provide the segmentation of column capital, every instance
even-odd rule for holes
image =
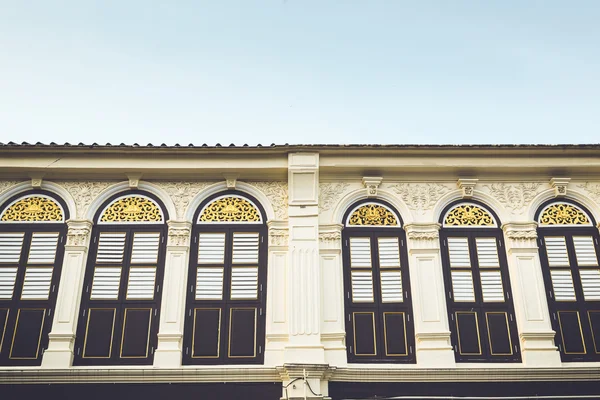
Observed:
[[[87,250],[89,243],[89,239],[93,225],[91,221],[87,220],[78,220],[70,219],[66,221],[68,229],[67,234],[67,242],[65,246],[67,250]]]
[[[435,251],[437,252],[439,248],[439,231],[442,225],[438,223],[411,223],[404,226],[404,228],[407,234],[409,249],[412,252],[416,250],[425,250],[426,252]]]
[[[319,246],[321,251],[326,250],[334,250],[338,251],[341,250],[341,233],[343,228],[343,224],[329,224],[325,225],[319,225]]]
[[[270,249],[280,248],[280,250],[285,250],[288,248],[289,240],[289,229],[287,221],[268,221],[267,224],[268,228],[269,244]]]
[[[192,223],[188,221],[182,221],[170,220],[167,221],[168,229],[168,247],[184,247],[189,248],[190,242]]]
[[[502,224],[502,228],[506,239],[506,245],[509,250],[520,248],[523,249],[537,249],[537,222],[510,222]]]

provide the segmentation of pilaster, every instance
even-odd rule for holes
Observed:
[[[87,220],[67,220],[68,229],[62,268],[52,328],[49,334],[49,342],[42,359],[42,368],[69,368],[72,364],[75,336],[82,293],[83,282],[92,229],[92,222]]]
[[[440,223],[413,223],[405,226],[407,235],[411,288],[415,322],[416,354],[418,366],[435,367],[451,367],[455,365],[454,353],[452,349],[447,314],[447,309],[444,294],[444,285],[441,259],[439,233]]]
[[[185,299],[192,224],[187,221],[179,221],[169,220],[168,225],[168,238],[165,261],[165,267],[161,305],[161,312],[158,336],[158,344],[154,356],[154,367],[171,368],[182,366],[182,342],[184,325],[185,305]]]
[[[509,272],[520,340],[523,361],[526,366],[561,366],[560,355],[554,343],[555,332],[552,330],[538,250],[536,224],[535,222],[519,223],[513,222],[502,225],[505,239]]]
[[[288,209],[289,219],[289,234],[290,265],[288,278],[288,288],[289,340],[285,349],[285,363],[324,363],[324,350],[320,340],[321,292],[321,281],[319,267],[318,214],[319,153],[290,153],[288,157],[289,203]]]

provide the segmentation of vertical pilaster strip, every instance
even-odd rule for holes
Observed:
[[[169,220],[168,225],[168,239],[166,252],[164,277],[162,295],[161,308],[158,338],[158,343],[154,358],[154,367],[170,368],[180,367],[182,363],[182,343],[184,326],[185,300],[192,226],[190,222]]]
[[[419,366],[436,367],[451,367],[455,365],[454,356],[451,344],[446,303],[444,293],[444,286],[439,234],[440,224],[436,223],[415,223],[404,226],[407,234],[410,276],[415,323],[416,351],[417,362]]]
[[[549,311],[546,297],[537,241],[537,225],[534,221],[529,223],[507,223],[502,226],[504,233],[509,271],[522,353],[523,361],[526,366],[561,366],[560,355],[554,343],[555,332],[552,330]]]
[[[49,334],[49,343],[42,360],[42,368],[69,368],[72,364],[75,336],[76,332],[87,258],[91,238],[92,222],[87,220],[67,220],[68,229],[63,262],[52,328]]]
[[[320,332],[321,310],[320,306],[321,294],[321,284],[319,264],[318,217],[319,154],[315,153],[290,153],[288,157],[289,203],[288,211],[290,236],[289,243],[291,257],[288,278],[289,340],[285,350],[285,363],[324,363],[324,353],[320,338]]]

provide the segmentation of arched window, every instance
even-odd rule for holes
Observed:
[[[600,269],[598,259],[598,231],[589,212],[579,205],[565,200],[558,201],[552,200],[541,207],[536,216],[540,246],[540,256],[553,328],[556,332],[555,340],[563,361],[600,361]]]
[[[26,194],[18,194],[2,206],[0,217],[0,365],[40,365],[42,354],[48,343],[48,334],[51,328],[63,257],[66,231],[65,221],[69,216],[64,202],[50,193],[43,191],[33,191]]]
[[[513,305],[502,233],[497,217],[483,205],[477,202],[461,202],[448,206],[442,214],[440,238],[442,246],[442,257],[452,342],[457,362],[517,362],[521,360]]]
[[[203,202],[196,213],[192,237],[185,322],[183,362],[187,364],[235,364],[262,363],[264,351],[267,260],[266,224],[264,211],[255,199],[245,194],[232,191],[212,196]]]
[[[345,292],[347,347],[349,362],[415,362],[414,345],[414,334],[408,263],[405,236],[398,213],[388,204],[382,201],[363,201],[350,208],[344,217],[343,242],[344,276]]]
[[[74,365],[83,365],[151,364],[157,339],[158,323],[160,315],[161,285],[163,278],[166,228],[164,207],[155,196],[141,191],[133,191],[126,194],[118,194],[107,201],[96,214],[85,277],[77,332]]]

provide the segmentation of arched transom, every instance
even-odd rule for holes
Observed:
[[[346,222],[346,226],[392,226],[397,227],[400,225],[397,215],[387,207],[378,203],[366,203],[358,206],[350,213]]]
[[[164,222],[164,215],[159,205],[153,200],[148,197],[141,195],[126,195],[116,199],[107,206],[103,211],[100,217],[99,223],[104,224],[139,223],[160,223]]]
[[[16,200],[6,207],[1,216],[0,221],[5,222],[64,222],[65,218],[65,214],[61,205],[53,199],[47,196],[37,194],[35,195],[27,195]]]
[[[253,202],[248,199],[238,195],[223,195],[214,199],[204,206],[199,215],[198,220],[199,223],[260,223],[263,221],[261,213],[257,206]]]
[[[578,226],[592,225],[591,220],[585,212],[578,207],[572,204],[562,202],[560,203],[553,203],[546,206],[539,215],[538,222],[540,226],[565,225],[580,225]]]
[[[496,227],[497,223],[492,215],[489,211],[478,205],[471,203],[461,203],[451,208],[446,214],[443,220],[443,225],[446,227]]]

